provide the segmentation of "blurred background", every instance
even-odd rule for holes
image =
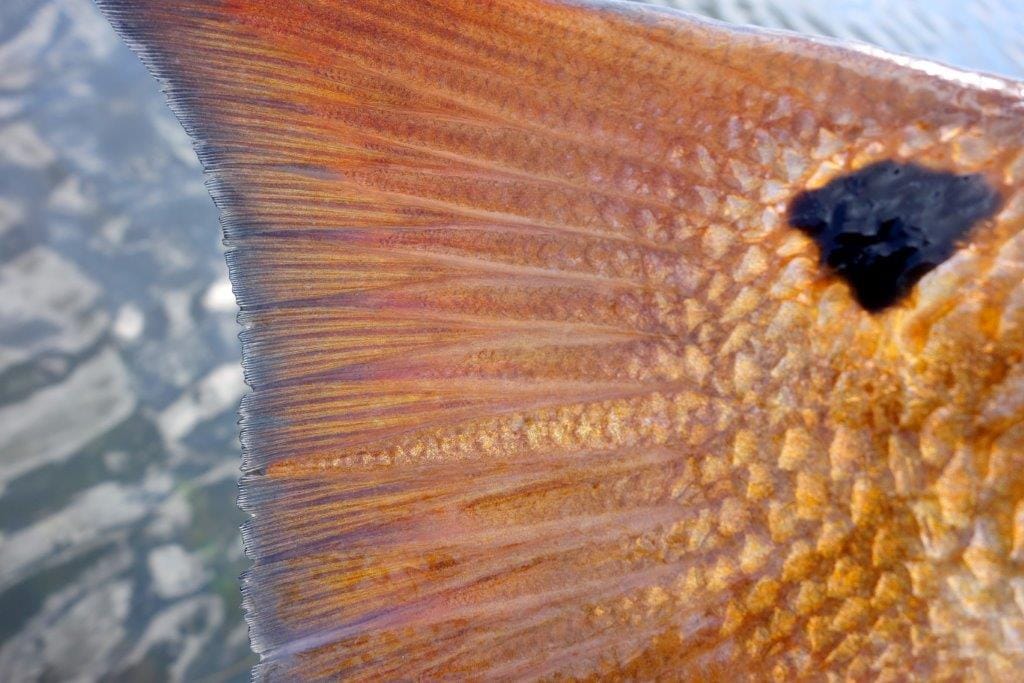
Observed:
[[[1,0],[0,5],[0,680],[246,680],[255,659],[249,649],[236,578],[246,565],[237,528],[244,518],[235,506],[239,458],[235,412],[243,392],[234,303],[221,250],[217,217],[189,141],[165,105],[156,85],[88,0]],[[970,68],[1024,78],[1024,0],[679,0],[665,3],[716,18],[850,38]]]

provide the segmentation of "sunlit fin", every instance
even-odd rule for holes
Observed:
[[[968,657],[928,625],[928,599],[898,603],[909,585],[907,569],[892,569],[893,603],[871,601],[875,585],[889,580],[871,539],[918,528],[917,508],[885,501],[872,516],[857,506],[895,481],[878,467],[918,445],[914,431],[940,398],[922,392],[924,403],[900,404],[903,370],[957,303],[942,298],[951,286],[968,301],[1024,301],[1008,270],[1024,207],[1020,85],[796,36],[736,28],[627,4],[532,0],[99,0],[105,13],[160,80],[177,115],[194,139],[222,217],[234,290],[242,307],[244,364],[253,391],[242,406],[244,543],[255,564],[244,578],[245,601],[261,677],[509,680],[544,676],[731,677],[745,670],[807,676],[825,669],[864,678],[858,659],[935,668]],[[906,304],[878,314],[862,310],[843,284],[819,266],[814,242],[786,225],[786,206],[796,195],[845,173],[886,159],[907,159],[932,168],[983,175],[1006,208],[972,234],[977,277],[946,285],[941,267]],[[994,331],[978,368],[1020,342]],[[850,585],[832,577],[843,568],[860,571]],[[902,659],[885,647],[907,642]]]

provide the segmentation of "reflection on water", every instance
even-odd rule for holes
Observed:
[[[1024,78],[1024,5],[1018,0],[753,0],[655,0],[652,4],[666,5],[728,21],[830,36],[874,44],[889,50],[932,59],[955,66],[994,73],[1016,78]]]
[[[236,576],[246,565],[236,528],[243,518],[235,506],[238,453],[234,413],[243,391],[233,303],[220,249],[218,224],[190,145],[143,68],[118,40],[88,0],[5,0],[0,6],[0,681],[44,678],[244,680],[253,661],[240,611]],[[866,40],[890,48],[1018,77],[1024,75],[1024,29],[1009,0],[819,1],[676,0],[675,6],[721,18]]]

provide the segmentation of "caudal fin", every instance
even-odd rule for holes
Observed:
[[[160,80],[176,113],[194,139],[223,219],[232,283],[242,310],[245,373],[252,390],[242,408],[244,538],[254,565],[244,578],[245,601],[261,677],[367,679],[512,679],[541,677],[726,678],[757,672],[782,676],[923,671],[978,664],[981,656],[935,625],[927,584],[915,583],[924,501],[945,511],[934,471],[921,469],[919,427],[942,398],[903,389],[911,357],[927,364],[931,326],[966,298],[1005,305],[1021,292],[1005,274],[1024,212],[1020,85],[816,40],[736,28],[627,4],[534,0],[99,0],[105,13]],[[820,258],[814,240],[787,225],[787,207],[796,196],[875,163],[893,160],[983,178],[1003,207],[971,228],[976,276],[941,267],[891,310],[868,312]],[[1009,359],[1014,339],[995,334],[986,357]]]

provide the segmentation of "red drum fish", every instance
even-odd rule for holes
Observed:
[[[106,14],[159,80],[197,148],[222,216],[232,282],[240,306],[247,395],[242,411],[244,542],[254,564],[242,580],[259,677],[291,679],[1018,679],[1024,656],[1024,85],[829,40],[735,27],[626,3],[561,0],[99,0]]]

